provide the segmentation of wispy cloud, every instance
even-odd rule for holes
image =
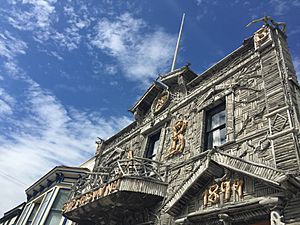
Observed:
[[[69,165],[79,165],[93,155],[95,151],[94,141],[97,136],[107,138],[132,121],[127,116],[113,117],[104,117],[99,113],[91,111],[81,111],[73,107],[63,105],[52,92],[44,89],[35,81],[19,66],[18,57],[23,54],[26,54],[27,48],[27,43],[15,37],[10,33],[6,31],[0,35],[0,57],[2,58],[1,71],[2,74],[0,82],[4,83],[16,83],[23,88],[21,92],[14,91],[7,85],[2,85],[0,89],[0,175],[1,197],[0,208],[0,214],[20,203],[20,201],[25,200],[25,195],[24,190],[50,169],[55,166],[60,164]]]
[[[106,138],[112,135],[130,122],[131,120],[125,116],[117,117],[103,118],[100,113],[92,112],[86,112],[80,111],[74,108],[66,107],[50,92],[43,90],[35,81],[28,79],[22,81],[26,83],[25,100],[21,105],[16,104],[17,100],[10,96],[4,89],[0,89],[0,122],[5,125],[9,120],[8,127],[2,127],[0,134],[0,184],[2,188],[1,197],[0,209],[5,210],[15,205],[25,197],[24,190],[29,186],[37,179],[53,167],[60,164],[76,166],[88,159],[95,151],[94,141],[97,136]],[[8,170],[11,179],[5,179],[5,174]],[[23,116],[16,116],[16,113],[22,113]]]
[[[1,34],[0,32],[0,56],[10,60],[14,58],[17,55],[21,54],[25,54],[25,52],[27,48],[27,46],[25,42],[12,36],[11,32],[5,31]]]
[[[35,31],[38,37],[40,38],[44,37],[48,37],[49,33],[49,29],[51,25],[52,21],[55,21],[55,9],[54,5],[56,2],[56,0],[25,0],[20,3],[19,1],[11,1],[12,6],[15,6],[10,13],[8,20],[12,26],[20,30],[28,30]]]
[[[13,109],[12,109],[15,105],[16,102],[14,98],[10,95],[2,88],[0,88],[0,117],[4,117],[10,114],[12,114]]]
[[[25,0],[23,1],[11,2],[11,9],[7,17],[10,25],[19,30],[32,32],[34,40],[41,43],[50,40],[54,41],[59,46],[71,50],[78,48],[82,38],[81,30],[89,26],[90,22],[93,18],[89,16],[89,13],[84,3],[80,1],[75,3],[69,2],[63,8],[63,10],[58,13],[56,9],[58,7],[62,7],[57,0]],[[65,21],[63,28],[60,20],[62,17]],[[72,4],[77,5],[76,9]]]
[[[156,76],[160,71],[160,70],[169,66],[174,48],[176,39],[174,35],[171,35],[165,32],[161,29],[156,29],[156,31],[151,31],[147,30],[147,25],[145,21],[134,17],[129,13],[125,13],[114,19],[103,18],[99,21],[97,26],[95,29],[96,34],[90,38],[91,44],[99,48],[112,57],[116,59],[122,70],[128,78],[134,80],[145,81]]]

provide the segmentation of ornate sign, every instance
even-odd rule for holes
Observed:
[[[227,201],[229,201],[231,197],[232,193],[236,193],[238,195],[239,199],[240,200],[243,196],[243,184],[244,184],[242,180],[237,179],[232,182],[230,180],[224,181],[220,183],[216,183],[210,186],[204,191],[203,196],[203,203],[204,207],[207,207],[208,203],[215,204],[216,204],[220,203],[221,195],[223,195],[223,199]]]
[[[120,185],[120,180],[116,180],[104,186],[97,189],[98,190],[88,192],[83,194],[83,195],[76,197],[65,203],[62,210],[64,213],[72,210],[88,203],[96,200],[100,198],[108,195],[118,190]]]
[[[172,131],[173,129],[172,138],[172,142],[171,147],[168,153],[167,157],[171,157],[174,155],[182,152],[185,146],[184,132],[185,132],[188,122],[184,120],[178,120],[173,126]]]
[[[159,113],[160,112],[166,108],[167,104],[169,101],[169,95],[170,95],[168,90],[166,90],[164,91],[157,96],[153,102],[152,106],[151,107],[152,113],[155,114]]]

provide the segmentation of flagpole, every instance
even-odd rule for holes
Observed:
[[[174,71],[177,57],[179,46],[181,38],[183,26],[185,17],[185,13],[183,13],[181,24],[179,33],[177,42],[175,51],[172,65],[171,70],[171,72]]]

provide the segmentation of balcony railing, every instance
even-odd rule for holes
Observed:
[[[86,175],[81,178],[73,185],[73,189],[71,193],[71,198],[75,198],[84,194],[98,189],[123,177],[134,177],[140,179],[151,180],[155,181],[166,182],[167,176],[167,168],[160,162],[145,158],[135,157],[131,159],[125,159],[119,160],[114,163],[108,167],[101,167],[97,170],[100,172],[92,172]]]

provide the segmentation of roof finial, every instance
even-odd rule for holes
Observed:
[[[282,22],[276,22],[269,16],[264,16],[264,17],[254,20],[247,25],[246,24],[246,28],[250,26],[255,23],[263,21],[265,26],[269,26],[273,25],[275,29],[280,29],[280,25],[282,28],[281,30],[284,34],[286,31],[286,23]],[[269,25],[269,20],[272,23],[270,24]]]

